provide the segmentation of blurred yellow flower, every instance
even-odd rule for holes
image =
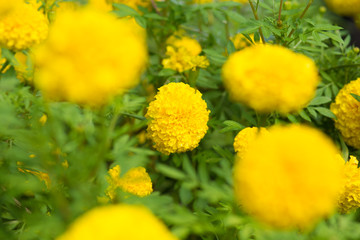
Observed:
[[[353,16],[357,14],[360,14],[360,0],[325,0],[326,3],[331,10],[340,15],[351,16]]]
[[[333,157],[339,152],[331,139],[318,130],[302,125],[291,125],[287,126],[275,126],[269,129],[267,134],[261,134],[251,145],[243,157],[237,163],[234,168],[234,184],[235,196],[245,211],[262,223],[271,227],[281,229],[310,229],[315,223],[331,214],[335,208],[341,187],[342,174],[341,169],[342,165]]]
[[[360,207],[360,170],[358,167],[358,161],[355,156],[350,156],[350,159],[345,163],[344,168],[345,182],[339,198],[338,205],[338,209],[340,213],[348,213],[355,210]]]
[[[161,87],[160,87],[154,101],[151,102],[145,115],[150,121],[147,129],[149,138],[153,141],[155,149],[165,154],[169,155],[170,153],[181,152],[192,150],[198,146],[200,141],[204,136],[208,129],[207,123],[209,119],[210,110],[207,110],[207,103],[201,98],[202,94],[197,90],[184,83],[170,83]]]
[[[347,144],[356,148],[360,150],[360,113],[358,110],[360,107],[360,103],[350,94],[360,95],[360,78],[356,79],[358,80],[354,80],[344,86],[339,92],[335,99],[335,102],[331,104],[330,109],[336,116],[337,118],[335,121],[335,127],[339,130],[342,135],[344,140]]]
[[[162,63],[165,68],[172,69],[181,72],[188,70],[194,70],[198,67],[199,68],[205,68],[209,66],[209,60],[204,56],[199,56],[202,50],[200,44],[194,39],[185,36],[181,33],[176,33],[168,38],[167,42],[168,46],[167,45],[166,52],[167,58],[163,59]]]
[[[144,197],[152,193],[153,191],[152,187],[152,183],[150,177],[146,171],[146,169],[142,167],[133,168],[126,172],[123,177],[120,178],[120,167],[121,166],[117,165],[108,171],[109,175],[107,178],[108,183],[110,184],[106,192],[106,193],[111,199],[115,199],[116,189],[121,188],[125,192],[127,192],[140,197]]]
[[[241,159],[247,151],[249,147],[256,139],[259,135],[263,134],[267,134],[267,132],[268,132],[266,128],[251,127],[247,127],[239,132],[236,136],[234,140],[234,149],[237,154],[237,156]]]
[[[316,88],[319,82],[317,68],[313,60],[301,54],[295,53],[281,46],[271,45],[261,45],[263,44],[246,48],[232,54],[222,67],[222,76],[225,86],[229,93],[233,101],[245,103],[257,111],[262,112],[268,112],[277,111],[283,114],[300,110],[308,103],[315,94]]]
[[[17,77],[21,82],[25,82],[32,83],[33,81],[33,74],[34,74],[32,66],[29,66],[28,61],[31,58],[22,52],[16,52],[15,57],[15,58],[17,61],[16,65],[14,67],[16,71]]]
[[[0,0],[0,19],[2,18],[12,11],[20,4],[21,0]]]
[[[101,239],[112,240],[142,240],[146,239],[167,240],[176,240],[177,238],[171,234],[167,227],[146,208],[142,206],[132,205],[120,204],[118,205],[113,205],[98,207],[87,212],[78,218],[63,235],[57,238],[57,240],[97,240]]]
[[[63,100],[91,106],[100,106],[107,103],[113,97],[138,84],[140,76],[146,65],[147,59],[147,53],[144,30],[128,19],[117,19],[115,16],[88,8],[84,8],[77,11],[70,11],[59,14],[51,29],[48,40],[40,47],[34,51],[37,69],[34,81],[36,86],[41,90],[45,98],[57,101]]]
[[[48,34],[48,22],[45,16],[41,12],[37,11],[34,7],[30,5],[25,3],[21,3],[12,11],[4,17],[0,19],[0,43],[1,47],[7,48],[14,51],[17,51],[29,48],[45,40]]]

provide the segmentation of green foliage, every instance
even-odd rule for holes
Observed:
[[[64,231],[74,219],[93,207],[104,204],[105,191],[108,186],[106,177],[109,167],[119,164],[123,174],[132,167],[145,166],[153,182],[154,193],[144,198],[129,196],[119,191],[114,203],[143,204],[149,208],[169,226],[173,233],[182,239],[278,239],[360,239],[359,213],[347,215],[335,215],[321,222],[311,232],[277,232],[260,226],[236,205],[232,188],[232,168],[234,160],[233,139],[241,129],[251,126],[268,126],[279,123],[304,123],[322,129],[337,142],[345,159],[350,154],[356,154],[354,149],[348,148],[333,126],[334,114],[328,109],[339,90],[348,82],[360,76],[360,55],[354,51],[347,31],[331,23],[328,14],[319,12],[322,1],[315,1],[303,19],[298,19],[308,1],[299,1],[296,9],[283,9],[281,17],[282,24],[278,27],[277,20],[280,0],[255,1],[260,20],[254,18],[249,6],[230,1],[199,4],[193,4],[189,1],[171,1],[156,2],[158,13],[153,9],[141,8],[139,12],[123,4],[114,4],[114,13],[119,17],[132,16],[147,32],[150,58],[148,67],[141,84],[102,109],[91,109],[64,102],[47,102],[43,100],[39,91],[30,84],[18,81],[14,67],[17,63],[13,53],[3,47],[1,56],[6,59],[2,71],[9,65],[9,69],[0,76],[0,110],[1,114],[0,135],[0,200],[1,212],[0,239],[53,239]],[[262,116],[245,106],[230,101],[221,81],[221,67],[231,53],[235,52],[235,45],[229,38],[240,32],[251,42],[250,34],[255,33],[255,41],[259,39],[259,27],[268,42],[286,46],[296,52],[302,53],[314,59],[318,66],[321,79],[316,95],[302,111],[284,116],[274,113]],[[158,88],[167,82],[187,82],[201,91],[211,113],[208,132],[197,148],[190,152],[166,156],[154,151],[151,142],[140,140],[145,133],[147,122],[144,116],[150,98],[149,87]],[[199,41],[210,63],[208,68],[192,72],[179,73],[162,67],[161,62],[165,55],[167,38],[180,28]],[[49,174],[51,183],[49,188],[34,175],[19,171],[19,167]],[[44,125],[39,120],[45,113],[47,121]],[[352,94],[355,99],[359,100],[359,96]]]

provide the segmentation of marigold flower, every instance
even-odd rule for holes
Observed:
[[[344,174],[345,182],[338,201],[338,211],[341,213],[348,213],[355,210],[360,207],[360,170],[358,167],[358,161],[355,156],[351,156],[344,166]]]
[[[45,98],[53,100],[64,100],[80,104],[95,106],[100,106],[107,103],[113,97],[136,85],[139,81],[140,76],[145,67],[147,60],[147,51],[145,41],[145,32],[128,19],[117,19],[115,16],[88,8],[84,8],[77,11],[70,11],[59,14],[53,25],[47,41],[35,51],[35,63],[38,69],[34,77],[35,85],[42,91]]]
[[[201,98],[202,94],[188,85],[183,83],[170,83],[159,88],[159,91],[155,97],[155,100],[150,103],[146,116],[150,121],[147,129],[149,137],[154,143],[154,148],[162,153],[167,154],[192,150],[197,147],[200,141],[204,136],[208,128],[207,124],[210,112],[207,108],[206,102]]]
[[[202,50],[200,44],[194,39],[184,36],[183,37],[183,33],[176,33],[167,39],[167,45],[168,43],[166,54],[169,57],[162,60],[163,67],[175,70],[179,72],[182,72],[190,69],[194,70],[198,67],[201,68],[205,68],[209,66],[209,60],[204,56],[199,56]]]
[[[109,177],[107,177],[107,180],[110,185],[107,190],[106,193],[112,200],[115,196],[115,192],[117,188],[121,188],[125,192],[127,192],[140,197],[145,197],[153,192],[151,179],[145,168],[141,167],[131,168],[124,176],[120,178],[120,166],[116,164],[116,166],[109,170]]]
[[[335,102],[331,104],[330,109],[336,116],[337,118],[335,121],[335,127],[339,130],[342,135],[344,140],[347,144],[356,148],[360,149],[360,123],[359,121],[360,117],[360,113],[358,110],[360,107],[360,103],[350,94],[360,95],[360,77],[356,80],[352,81],[344,86],[339,92],[335,99]]]
[[[326,3],[331,10],[340,15],[351,16],[355,15],[360,13],[360,0],[345,0],[347,1],[341,0],[325,0]]]
[[[2,47],[10,49],[16,51],[23,50],[38,44],[46,38],[48,33],[48,22],[45,16],[30,5],[25,3],[20,4],[12,11],[4,17],[0,19],[0,44]]]
[[[171,233],[163,223],[146,208],[142,206],[121,204],[117,205],[113,205],[97,207],[85,213],[76,220],[64,234],[57,238],[57,240],[80,240],[78,239],[95,240],[103,239],[110,240],[128,239],[135,240],[153,239],[164,240],[176,240],[177,238],[173,235]]]
[[[309,229],[320,219],[330,215],[336,206],[338,195],[341,188],[341,181],[342,177],[340,163],[333,158],[339,151],[330,139],[318,130],[302,125],[290,125],[288,126],[275,126],[269,129],[267,134],[261,134],[249,147],[242,159],[238,161],[234,168],[234,184],[235,196],[245,211],[262,223],[277,229]]]
[[[234,149],[240,159],[242,158],[249,147],[256,139],[260,134],[264,134],[268,133],[266,128],[248,127],[239,132],[236,136],[234,140]]]
[[[292,52],[292,51],[283,47],[274,45],[265,45],[261,44],[247,48],[231,54],[229,58],[225,63],[222,70],[222,75],[225,86],[229,92],[232,99],[237,102],[243,102],[259,112],[268,112],[277,111],[284,114],[302,109],[311,99],[314,95],[319,79],[315,63],[309,58],[304,55]]]

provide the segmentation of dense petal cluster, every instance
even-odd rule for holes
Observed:
[[[342,135],[344,140],[347,144],[356,148],[360,149],[360,102],[355,99],[351,94],[360,95],[360,77],[356,80],[352,81],[344,86],[339,92],[335,99],[335,102],[331,104],[330,109],[336,116],[337,118],[335,121],[335,127],[339,130]]]
[[[120,204],[122,205],[114,205],[98,207],[91,210],[78,218],[63,235],[57,238],[57,240],[78,240],[82,239],[91,240],[97,240],[101,239],[112,240],[117,240],[121,239],[134,240],[155,239],[160,240],[176,240],[177,238],[171,234],[167,227],[146,208],[141,206]]]
[[[222,75],[225,86],[234,101],[244,103],[256,110],[260,112],[268,112],[277,111],[284,114],[302,109],[311,99],[314,95],[319,79],[315,63],[309,58],[301,54],[295,53],[290,50],[280,46],[259,44],[234,53],[229,58],[225,63],[222,70]]]
[[[184,36],[181,34],[175,34],[167,40],[168,47],[167,45],[166,52],[167,58],[163,59],[162,63],[165,69],[166,68],[172,69],[181,72],[191,69],[194,70],[198,67],[199,68],[205,68],[209,66],[209,60],[204,56],[200,56],[202,49],[199,43],[194,39]]]
[[[155,97],[155,100],[150,103],[146,116],[150,121],[147,129],[149,137],[154,143],[154,148],[165,154],[167,154],[192,150],[197,147],[200,141],[204,136],[208,129],[207,123],[209,118],[210,111],[207,108],[207,103],[201,98],[202,94],[197,90],[184,83],[170,83],[159,88],[159,91]]]
[[[249,147],[243,158],[238,161],[234,169],[234,180],[235,194],[243,209],[259,221],[269,226],[280,229],[307,229],[312,227],[316,222],[332,213],[336,205],[341,185],[342,176],[340,163],[333,158],[339,152],[332,141],[320,131],[303,125],[291,125],[287,126],[275,126],[269,129],[267,134],[260,135]]]
[[[358,161],[355,156],[350,156],[350,159],[346,163],[344,167],[344,172],[345,182],[338,201],[338,208],[339,212],[344,213],[348,213],[355,210],[360,207],[360,170],[358,167]]]
[[[23,3],[17,6],[8,14],[4,17],[0,19],[0,43],[1,47],[7,48],[12,50],[17,51],[29,48],[45,40],[48,34],[48,22],[45,16],[35,8],[29,4]]]
[[[109,170],[109,176],[107,180],[110,185],[106,193],[112,200],[115,196],[115,192],[117,188],[121,188],[125,192],[127,192],[140,197],[145,197],[153,192],[151,179],[145,168],[141,167],[132,168],[121,177],[120,176],[120,167],[121,166],[117,165]]]
[[[345,0],[347,1],[341,0],[325,0],[326,3],[331,10],[340,15],[351,16],[355,15],[360,13],[360,0]]]
[[[144,31],[131,20],[123,19],[117,19],[115,16],[88,8],[75,11],[70,11],[59,14],[51,29],[47,42],[34,52],[37,70],[34,81],[36,86],[41,90],[46,98],[54,100],[63,100],[91,106],[100,106],[107,103],[113,97],[136,85],[139,81],[140,76],[145,67],[147,60],[147,53]]]
[[[236,136],[234,140],[234,149],[237,154],[238,157],[242,158],[251,144],[254,142],[259,135],[268,133],[266,128],[248,127],[239,132]]]

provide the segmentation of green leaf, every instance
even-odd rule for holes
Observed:
[[[227,126],[220,131],[221,133],[231,131],[239,131],[245,128],[245,126],[241,125],[241,124],[231,120],[227,120],[222,123]]]
[[[353,96],[359,103],[360,101],[360,96],[356,95],[357,94],[350,93],[352,97]]]
[[[157,164],[156,167],[157,170],[161,173],[168,177],[179,180],[183,180],[186,179],[186,174],[185,174],[181,171],[175,168],[168,166],[164,164]]]
[[[175,75],[177,72],[175,70],[171,69],[162,69],[158,74],[158,76],[163,76],[165,77]]]
[[[311,101],[308,105],[308,106],[312,106],[321,105],[332,101],[330,97],[326,97],[320,96],[321,97],[316,97],[313,99]]]
[[[140,16],[140,14],[134,9],[124,4],[117,3],[113,3],[113,7],[114,6],[116,10],[112,12],[119,17],[132,16]]]
[[[147,24],[147,22],[145,18],[141,16],[137,15],[134,16],[134,17],[136,21],[142,28],[146,28]]]
[[[314,107],[315,110],[322,115],[329,118],[336,119],[336,115],[335,117],[334,113],[332,113],[330,109],[322,107]]]
[[[341,36],[335,34],[330,32],[323,32],[321,33],[327,36],[335,41],[340,42],[338,43],[344,44],[344,42],[342,38],[341,37]]]
[[[304,110],[301,110],[299,113],[300,116],[305,120],[311,122],[311,118],[308,116]]]
[[[228,55],[229,55],[234,52],[236,51],[235,47],[232,41],[230,39],[227,44],[227,49]]]
[[[227,58],[223,56],[223,55],[219,53],[214,50],[210,49],[204,49],[203,51],[205,52],[207,57],[208,57],[210,61],[215,63],[216,64],[223,65],[225,63],[226,59]]]

